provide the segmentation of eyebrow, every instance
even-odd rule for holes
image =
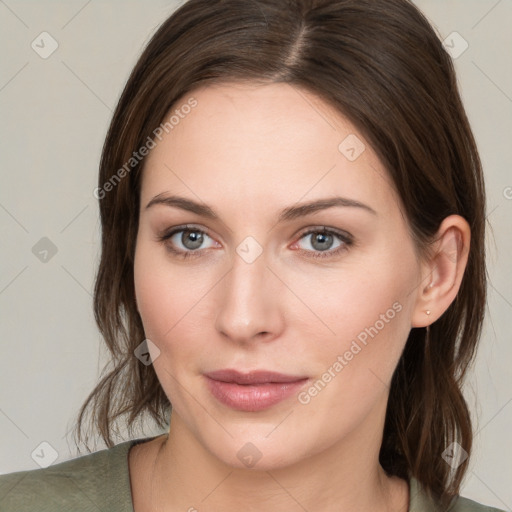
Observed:
[[[316,200],[288,207],[281,211],[278,218],[278,222],[289,221],[326,209],[334,207],[350,207],[359,208],[372,214],[377,216],[377,212],[369,206],[356,200],[337,196]],[[154,197],[146,206],[146,210],[151,207],[158,204],[182,209],[191,212],[209,219],[216,220],[219,218],[213,209],[207,205],[195,201],[187,198],[175,195],[170,196],[163,193]]]

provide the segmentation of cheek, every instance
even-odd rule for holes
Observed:
[[[411,276],[402,268],[401,277],[397,278],[397,273],[384,272],[384,267],[373,267],[373,272],[357,273],[357,277],[335,280],[331,280],[330,292],[311,296],[318,307],[324,321],[335,333],[316,337],[317,344],[309,344],[309,359],[318,363],[314,366],[316,375],[311,387],[299,396],[299,403],[304,404],[305,410],[314,411],[320,425],[333,425],[332,437],[338,435],[340,431],[349,431],[370,412],[388,391],[392,377],[410,330],[410,307],[411,297],[408,285]]]
[[[305,297],[305,301],[312,311],[326,325],[325,332],[331,331],[332,338],[341,337],[354,337],[361,331],[377,323],[383,330],[379,321],[382,314],[386,316],[384,320],[397,318],[400,316],[395,314],[400,307],[392,304],[399,302],[403,309],[406,301],[410,300],[410,283],[413,282],[411,273],[403,270],[391,272],[389,267],[372,265],[366,268],[348,269],[338,272],[333,272],[323,280],[321,276],[315,279],[315,288],[311,287],[311,281],[309,277],[301,277],[304,281],[304,286],[309,285],[309,289]]]
[[[205,337],[198,334],[196,312],[198,294],[179,270],[170,273],[168,264],[160,251],[153,245],[141,243],[136,250],[134,269],[135,290],[138,308],[142,321],[146,338],[150,340],[158,347],[159,355],[152,362],[158,379],[174,408],[180,409],[184,399],[179,383],[183,380],[182,375],[194,372],[194,355],[201,351],[201,341]]]
[[[183,316],[182,308],[184,301],[183,294],[187,292],[187,288],[180,290],[180,279],[178,274],[171,279],[164,259],[161,255],[161,250],[143,239],[138,241],[135,254],[134,273],[135,292],[139,311],[143,322],[146,336],[157,343],[165,333],[171,330],[181,314]]]
[[[205,342],[204,331],[208,290],[213,285],[205,280],[203,275],[194,280],[194,274],[175,265],[171,265],[162,249],[149,242],[142,241],[137,247],[135,256],[134,273],[135,290],[138,308],[143,324],[146,337],[155,343],[168,362],[186,359],[189,354],[197,353]],[[158,363],[163,364],[161,359]]]
[[[397,255],[392,252],[379,252],[379,258],[372,257],[363,264],[359,261],[356,268],[345,267],[341,272],[332,272],[315,280],[316,286],[312,288],[310,279],[303,276],[297,278],[303,281],[303,286],[309,285],[307,296],[307,303],[309,307],[323,323],[316,322],[316,326],[324,333],[320,342],[309,347],[316,352],[315,359],[323,364],[317,368],[322,372],[331,367],[337,361],[338,356],[345,356],[343,372],[348,380],[348,373],[352,383],[367,379],[369,370],[376,375],[372,378],[389,382],[404,346],[411,327],[411,316],[415,295],[411,289],[417,280],[419,271],[411,248],[410,254],[401,253],[400,266],[396,265]]]

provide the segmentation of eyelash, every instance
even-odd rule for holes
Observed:
[[[343,244],[334,249],[325,251],[314,251],[299,249],[300,252],[308,254],[307,256],[315,259],[334,258],[355,244],[351,235],[329,228],[321,227],[312,228],[302,233],[298,239],[299,240],[309,235],[319,233],[332,235],[338,238]],[[208,230],[200,229],[194,226],[188,225],[184,226],[178,226],[157,237],[158,241],[165,244],[167,249],[176,256],[183,259],[199,256],[205,249],[183,251],[176,249],[166,242],[177,233],[187,230],[210,236]]]

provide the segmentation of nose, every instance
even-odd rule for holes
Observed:
[[[232,267],[219,284],[221,290],[219,297],[215,327],[225,338],[239,344],[248,344],[258,341],[270,341],[279,336],[282,331],[284,324],[283,307],[284,309],[283,283],[267,265],[264,252],[256,260],[249,263],[235,253]]]

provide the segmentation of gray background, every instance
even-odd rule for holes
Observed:
[[[0,74],[1,150],[2,183],[0,197],[1,254],[0,293],[2,356],[0,360],[0,474],[39,467],[30,454],[52,451],[40,442],[48,442],[56,452],[55,464],[77,455],[70,433],[76,413],[95,383],[106,358],[92,315],[93,278],[99,255],[99,226],[97,202],[93,196],[101,147],[115,103],[143,45],[179,3],[166,1],[0,1],[0,39],[3,50]],[[436,27],[442,40],[456,30],[470,46],[454,59],[463,98],[483,159],[488,196],[488,232],[487,247],[490,282],[488,312],[477,360],[464,391],[471,405],[476,427],[475,452],[461,493],[473,499],[511,511],[512,504],[512,444],[509,437],[512,423],[512,382],[509,369],[512,353],[512,293],[510,216],[512,211],[511,139],[512,127],[511,0],[419,0],[415,1]],[[44,31],[49,32],[59,45],[54,53],[44,60],[30,45]],[[52,241],[57,253],[37,254],[48,242],[39,242],[44,236]],[[451,37],[455,51],[462,50],[461,41]],[[148,426],[142,435],[157,433]],[[44,50],[50,48],[47,38]]]

